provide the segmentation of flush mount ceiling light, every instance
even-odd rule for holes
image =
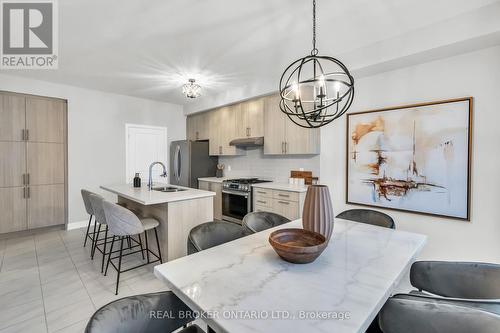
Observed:
[[[199,97],[201,94],[201,86],[195,83],[196,79],[188,79],[189,82],[183,85],[182,90],[183,94],[188,98],[192,98],[193,99]]]
[[[280,108],[295,124],[307,128],[317,128],[325,125],[340,117],[348,110],[352,103],[354,95],[354,79],[344,64],[335,58],[328,56],[320,56],[316,47],[316,0],[313,0],[313,34],[311,54],[295,61],[286,68],[280,80],[280,93],[281,97]]]

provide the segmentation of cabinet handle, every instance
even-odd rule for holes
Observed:
[[[26,187],[27,192],[26,190],[27,193],[26,198],[30,198],[30,187]]]
[[[256,192],[259,194],[267,194],[267,192],[259,191]]]
[[[267,204],[267,202],[266,201],[258,200],[257,201],[258,203]]]
[[[25,141],[28,141],[29,139],[29,129],[26,129],[25,132],[25,137],[26,135]]]
[[[25,129],[22,129],[21,132],[22,139],[20,140],[25,141]]]
[[[222,154],[222,146],[219,146],[219,154]]]
[[[289,198],[289,195],[283,194],[278,194],[278,196],[283,197]]]
[[[284,141],[285,153],[286,155],[287,153],[287,144],[289,143],[285,142]]]
[[[26,196],[26,187],[23,187],[23,197],[25,200]]]
[[[29,185],[30,183],[30,175],[28,172],[26,175],[26,185]]]
[[[278,201],[278,203],[283,204],[289,205],[289,202],[283,201]]]
[[[199,133],[200,132],[196,131],[196,140],[199,140]]]
[[[26,174],[23,174],[22,177],[22,184],[25,185],[26,185]]]
[[[281,146],[282,150],[282,154],[284,154],[285,153],[284,146],[285,143],[283,141]]]

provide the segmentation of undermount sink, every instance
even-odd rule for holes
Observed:
[[[175,192],[186,191],[186,189],[182,188],[175,187],[169,186],[156,186],[158,187],[154,187],[151,189],[155,191],[166,192]]]

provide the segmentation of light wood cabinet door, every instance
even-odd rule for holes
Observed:
[[[26,101],[26,128],[28,131],[28,141],[35,142],[64,143],[66,135],[65,131],[66,125],[66,102],[60,100],[39,98],[33,97],[28,97]]]
[[[215,192],[216,194],[213,201],[214,207],[214,219],[222,220],[222,183],[212,182],[210,184],[210,191]]]
[[[286,115],[280,111],[279,104],[280,98],[278,94],[265,97],[264,124],[264,154],[279,155],[284,154],[285,132],[285,121]]]
[[[291,120],[287,119],[285,129],[286,134],[285,139],[285,153],[294,155],[295,154],[320,154],[320,129],[303,128],[295,124]]]
[[[186,120],[186,136],[188,140],[196,140],[196,119],[194,115],[192,116],[188,116]]]
[[[29,142],[27,150],[27,172],[29,175],[29,185],[55,184],[62,184],[65,180],[65,148],[64,144],[50,143]]]
[[[246,128],[245,130],[248,137],[260,137],[264,136],[264,98],[259,98],[243,103],[242,106],[246,119]]]
[[[31,229],[55,225],[60,225],[65,223],[65,192],[63,184],[58,184],[54,185],[47,185],[31,186],[29,187],[28,210],[28,228]]]
[[[198,188],[201,190],[210,191],[210,183],[207,181],[198,181]]]
[[[22,141],[24,140],[23,136],[26,123],[25,116],[25,106],[26,102],[25,97],[16,95],[0,93],[0,141]]]
[[[25,176],[26,172],[26,142],[0,142],[0,187],[10,187],[23,186],[26,180]]]
[[[0,188],[0,233],[4,233],[20,231],[27,229],[27,200],[24,198],[25,194],[25,187],[12,187],[10,188]]]
[[[273,199],[273,209],[272,207],[273,212],[283,216],[291,220],[294,220],[300,218],[299,204],[298,202],[282,200],[278,199]]]
[[[221,126],[222,128],[221,119],[221,109],[217,109],[210,112],[210,116],[208,120],[210,128],[209,147],[209,155],[214,156],[221,155],[222,151],[222,147],[220,138]]]
[[[209,118],[209,114],[208,112],[204,112],[197,115],[196,116],[196,126],[197,136],[197,140],[209,140],[210,136]]]

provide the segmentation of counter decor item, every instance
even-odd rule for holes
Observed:
[[[303,264],[310,263],[317,259],[326,247],[328,243],[326,237],[316,232],[295,228],[279,229],[270,234],[269,238],[269,242],[273,248],[282,259],[290,263]]]
[[[135,173],[135,177],[133,179],[133,184],[134,188],[140,188],[141,186],[141,182],[140,173]]]
[[[223,174],[224,164],[217,164],[216,175],[217,178],[222,178],[223,176]]]
[[[312,185],[308,187],[304,204],[302,221],[304,229],[322,234],[326,238],[327,242],[330,240],[333,230],[334,224],[334,218],[331,200],[328,187],[325,185]]]
[[[312,171],[306,171],[302,170],[298,171],[292,171],[294,170],[290,171],[290,177],[292,178],[296,178],[303,179],[303,183],[306,185],[311,185],[313,180]],[[299,183],[302,184],[302,182]]]

